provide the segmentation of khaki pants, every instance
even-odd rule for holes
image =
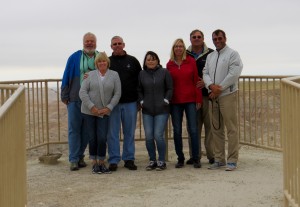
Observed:
[[[215,100],[210,101],[209,108],[211,120],[211,130],[213,138],[213,142],[215,155],[215,162],[221,162],[226,163],[225,156],[225,126],[227,130],[228,148],[227,163],[237,163],[238,160],[239,148],[238,125],[237,120],[237,92],[221,97]]]
[[[214,154],[212,142],[211,126],[210,122],[209,109],[209,103],[208,96],[203,96],[203,100],[201,108],[197,111],[198,130],[199,142],[199,156],[200,160],[202,156],[201,144],[201,140],[202,128],[204,124],[205,135],[204,144],[205,146],[207,159],[211,159],[214,158]],[[188,136],[189,150],[190,157],[192,157],[191,154],[191,143],[190,136]]]

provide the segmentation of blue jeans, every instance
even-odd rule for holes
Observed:
[[[89,147],[90,159],[95,160],[105,160],[106,152],[106,148],[107,136],[109,119],[108,116],[104,116],[103,118],[95,116],[84,114],[83,115],[85,123],[85,127],[90,138],[89,143]]]
[[[168,114],[161,114],[153,116],[147,114],[143,114],[143,123],[145,132],[146,142],[146,146],[150,159],[150,161],[156,161],[156,152],[155,141],[156,143],[157,149],[159,157],[158,158],[159,161],[165,161],[166,145],[164,135],[165,128],[168,120]]]
[[[76,101],[78,102],[71,102],[67,105],[68,115],[68,133],[69,155],[69,161],[72,162],[78,162],[80,158],[81,159],[84,158],[84,153],[88,143],[89,139],[87,132],[84,126],[84,122],[83,117],[81,111],[81,101]]]
[[[182,136],[182,130],[183,112],[185,112],[186,116],[187,124],[189,133],[190,133],[192,149],[192,158],[195,160],[199,160],[199,142],[198,137],[197,116],[197,112],[195,103],[184,103],[182,104],[171,104],[171,115],[173,127],[173,133],[175,148],[176,153],[178,157],[178,161],[183,162],[185,159],[183,151]]]
[[[111,164],[117,164],[121,161],[120,150],[120,137],[119,139],[121,124],[122,122],[123,136],[124,140],[123,141],[123,147],[122,160],[135,160],[135,141],[134,143],[137,117],[137,102],[131,102],[129,103],[120,103],[116,106],[114,108],[110,115],[109,122],[107,141],[108,145],[108,151],[109,157],[108,162]]]

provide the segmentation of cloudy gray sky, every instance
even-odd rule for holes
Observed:
[[[15,76],[38,78],[44,77],[55,78],[61,78],[67,59],[71,53],[82,48],[82,35],[89,31],[95,33],[98,39],[97,49],[111,54],[110,42],[111,36],[118,35],[123,37],[126,44],[125,48],[129,54],[136,56],[142,64],[145,51],[152,50],[157,52],[164,66],[168,60],[171,46],[174,40],[179,37],[183,38],[187,46],[189,45],[189,33],[194,29],[198,28],[204,32],[207,45],[214,49],[211,39],[211,33],[216,29],[223,29],[227,34],[227,44],[239,52],[244,64],[243,75],[300,75],[300,60],[299,56],[300,36],[300,0],[254,0],[250,1],[236,0],[194,1],[186,0],[115,0],[111,1],[93,0],[53,0],[49,1],[39,0],[12,0],[1,2],[0,13],[0,70],[1,74],[0,81]]]

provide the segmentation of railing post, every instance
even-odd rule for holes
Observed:
[[[48,107],[49,109],[48,100],[48,81],[45,81],[45,95],[46,111],[46,137],[47,141],[46,148],[46,153],[48,156],[49,152],[49,142],[50,144],[49,135],[49,112]]]

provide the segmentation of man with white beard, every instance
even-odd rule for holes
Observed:
[[[65,70],[63,75],[61,89],[61,99],[63,103],[67,105],[68,115],[68,134],[69,154],[70,170],[74,171],[87,166],[84,160],[84,152],[87,146],[89,140],[84,126],[83,117],[81,113],[81,101],[79,97],[79,92],[82,81],[85,73],[95,69],[95,65],[94,62],[95,58],[98,53],[96,50],[96,37],[93,33],[87,32],[83,37],[83,49],[77,51],[71,55],[68,59]]]

